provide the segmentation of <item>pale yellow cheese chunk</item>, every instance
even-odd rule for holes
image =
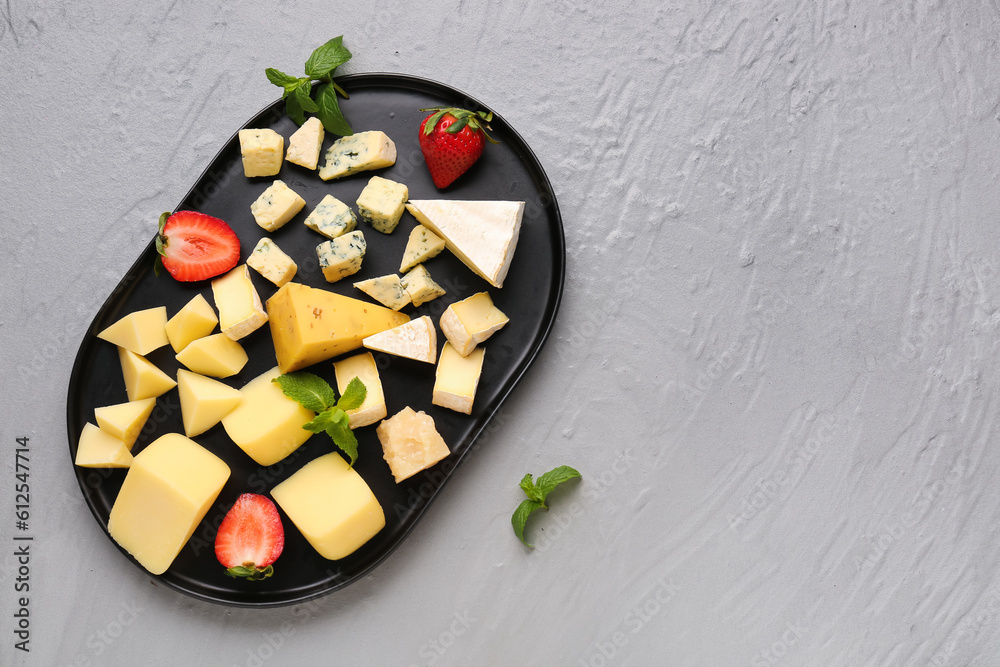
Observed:
[[[419,264],[404,275],[401,279],[402,284],[414,306],[419,306],[440,296],[447,292],[436,282],[432,278],[429,272],[423,264]]]
[[[273,130],[269,129],[245,129],[239,131],[238,135],[240,143],[242,160],[245,176],[252,177],[273,176],[278,174],[282,165],[283,137]]]
[[[394,230],[400,219],[404,210],[404,205],[408,197],[408,189],[406,185],[378,176],[372,176],[356,201],[361,219],[372,225],[375,230],[388,234]]]
[[[294,277],[297,271],[297,264],[270,239],[265,237],[259,240],[252,253],[247,259],[247,265],[255,270],[265,278],[279,287],[288,282]]]
[[[272,489],[271,495],[297,528],[322,557],[332,560],[343,559],[365,544],[385,526],[385,518],[381,506],[369,487],[357,472],[337,453],[330,453],[313,460],[284,481]]]
[[[383,448],[383,453],[397,484],[417,473],[432,466],[450,454],[448,447],[436,429],[433,418],[422,411],[416,412],[407,406],[391,418],[381,422],[376,431]]]
[[[383,305],[397,311],[411,303],[410,297],[398,275],[390,274],[363,281],[355,282],[354,286]]]
[[[74,464],[81,467],[106,468],[125,468],[131,465],[133,458],[129,450],[122,440],[102,430],[91,423],[86,423],[81,433]]]
[[[403,273],[408,271],[415,266],[435,257],[445,249],[446,242],[422,224],[418,224],[411,230],[401,262],[399,271]]]
[[[119,346],[118,350],[127,394],[129,401],[135,401],[159,396],[176,386],[176,382],[165,373],[145,358]]]
[[[468,356],[462,356],[450,343],[446,342],[442,350],[436,371],[436,377],[432,397],[433,404],[470,415],[482,369],[485,350],[478,346]]]
[[[321,121],[316,117],[309,117],[303,125],[290,136],[288,148],[285,159],[290,162],[315,171],[317,167],[322,145],[325,135],[325,131]]]
[[[200,435],[216,424],[239,404],[243,397],[239,390],[216,380],[179,368],[177,378],[177,383],[185,435],[189,437]]]
[[[176,355],[176,359],[190,370],[198,374],[221,378],[229,377],[239,372],[248,363],[248,356],[241,345],[224,334],[220,333],[201,338],[191,342],[186,348]]]
[[[175,353],[182,351],[191,341],[209,335],[218,323],[218,318],[214,310],[202,294],[196,294],[181,310],[168,320],[165,326],[165,332],[169,342]]]
[[[222,419],[222,424],[230,438],[259,465],[267,466],[278,462],[294,451],[310,437],[313,433],[301,427],[314,418],[315,414],[284,394],[278,384],[271,381],[282,373],[276,367],[251,381],[240,390],[241,402]]]
[[[339,392],[341,396],[353,378],[357,376],[366,388],[366,396],[364,402],[358,408],[346,411],[349,418],[349,427],[353,429],[369,425],[386,417],[387,413],[383,390],[377,366],[373,356],[370,352],[364,352],[333,363]]]
[[[183,435],[171,433],[160,437],[135,456],[110,513],[107,529],[114,540],[152,574],[161,574],[166,571],[198,526],[230,476],[230,469],[221,459]]]
[[[334,142],[327,151],[325,164],[319,171],[319,177],[324,180],[331,180],[361,171],[372,170],[394,165],[397,154],[395,145],[385,133],[380,131],[366,131],[343,137]]]
[[[219,314],[220,328],[225,335],[235,341],[240,340],[265,324],[268,318],[258,294],[252,283],[248,267],[244,264],[237,266],[222,276],[213,279],[211,283],[214,297]]]
[[[97,334],[98,337],[137,354],[143,356],[169,343],[165,329],[167,321],[167,312],[164,306],[132,312]]]
[[[155,406],[155,397],[141,400],[100,407],[95,409],[95,418],[100,429],[123,441],[127,449],[131,450],[134,444]]]
[[[429,363],[435,363],[437,356],[437,343],[436,330],[430,317],[425,315],[419,318],[365,338],[362,344],[367,348],[399,356]]]
[[[275,180],[251,205],[251,213],[259,226],[268,231],[272,232],[280,228],[295,216],[305,205],[305,200],[291,189],[281,180]]]
[[[483,342],[509,322],[508,317],[494,305],[488,292],[481,292],[450,305],[441,316],[440,321],[441,330],[460,355],[467,356],[479,344]]]

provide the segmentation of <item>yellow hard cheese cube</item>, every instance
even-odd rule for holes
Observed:
[[[108,531],[118,544],[134,557],[141,565],[153,574],[161,574],[166,571],[202,520],[230,476],[230,469],[221,459],[183,435],[172,433],[160,437],[136,455],[110,513]]]
[[[165,326],[166,335],[175,353],[181,351],[192,341],[210,334],[218,322],[218,318],[211,306],[202,294],[198,294],[193,298],[176,314],[168,320]]]
[[[131,466],[133,458],[129,450],[121,440],[88,422],[82,430],[75,459],[75,465],[83,467],[108,468],[122,468]]]
[[[421,411],[415,412],[408,406],[391,418],[382,422],[375,431],[382,445],[384,456],[397,483],[398,483],[435,464],[450,454],[448,447],[436,429],[433,418]]]
[[[327,282],[334,282],[360,271],[366,251],[366,241],[361,231],[352,231],[352,232],[324,242],[317,246],[317,255],[320,267]]]
[[[104,431],[123,441],[127,449],[131,450],[142,429],[155,406],[155,397],[141,400],[100,407],[95,409],[95,418],[100,428]]]
[[[396,158],[396,146],[383,131],[367,131],[340,138],[331,145],[326,154],[326,164],[319,170],[319,177],[324,180],[331,180],[361,171],[377,169],[394,165]]]
[[[102,339],[133,352],[138,355],[144,355],[169,343],[165,329],[167,321],[167,312],[165,307],[161,306],[130,313],[96,335]]]
[[[444,295],[446,291],[432,279],[428,270],[421,264],[413,268],[400,279],[414,306],[419,306],[440,296]]]
[[[322,557],[332,560],[341,559],[351,554],[367,542],[385,526],[385,517],[379,502],[361,476],[336,453],[330,453],[315,459],[272,489],[271,495],[297,528]]]
[[[417,319],[365,338],[362,343],[366,348],[429,363],[435,363],[437,356],[437,344],[436,331],[430,316],[423,316]]]
[[[266,230],[272,232],[280,228],[295,216],[305,206],[305,200],[291,189],[281,180],[275,180],[251,205],[251,212],[257,224]]]
[[[325,133],[322,123],[317,117],[310,117],[303,125],[290,136],[288,149],[285,159],[290,162],[311,169],[316,170]]]
[[[192,342],[176,356],[177,360],[195,373],[220,378],[229,377],[239,372],[248,361],[248,356],[241,345],[224,334],[220,333],[201,338]]]
[[[297,271],[297,264],[270,239],[265,237],[259,240],[253,251],[247,260],[247,265],[254,269],[265,278],[279,287],[292,279]]]
[[[269,129],[245,129],[238,132],[245,176],[250,177],[272,176],[278,174],[281,168],[283,147],[283,137],[273,130]]]
[[[488,292],[480,292],[449,306],[440,318],[441,330],[460,355],[467,356],[477,346],[509,322],[507,316],[494,305]]]
[[[130,402],[159,396],[176,386],[176,382],[153,364],[143,357],[123,348],[118,347],[119,357],[122,368],[126,391]]]
[[[387,234],[391,233],[397,225],[404,210],[404,205],[408,197],[408,189],[406,185],[377,176],[373,176],[363,190],[357,201],[360,217],[378,231]]]
[[[451,409],[466,414],[470,414],[481,373],[485,350],[478,347],[466,356],[461,355],[450,343],[445,343],[438,363],[432,397],[432,404]]]
[[[386,417],[387,413],[383,390],[377,366],[371,353],[364,352],[333,363],[339,392],[342,396],[352,378],[357,377],[366,386],[366,396],[364,402],[358,408],[346,411],[349,418],[349,428],[353,429],[372,424]]]
[[[303,407],[296,401],[284,395],[279,385],[271,381],[280,375],[278,368],[273,368],[250,382],[240,390],[241,400],[238,406],[221,419],[228,436],[259,465],[268,466],[280,461],[306,441],[313,433],[301,427],[317,415]]]
[[[185,435],[189,437],[200,435],[216,424],[239,404],[242,398],[240,391],[218,381],[183,369],[178,369],[178,389]]]
[[[252,283],[247,265],[239,265],[222,276],[213,279],[211,284],[216,305],[219,312],[220,326],[223,334],[236,341],[248,335],[267,322],[267,316],[263,309],[260,298]]]
[[[435,257],[445,249],[446,242],[422,224],[418,224],[411,232],[404,252],[399,271],[406,272],[415,266]]]
[[[278,290],[266,303],[273,343],[279,368],[285,373],[300,369],[361,347],[365,337],[409,321],[409,316],[386,308],[324,290],[310,287],[294,282],[289,282]]]

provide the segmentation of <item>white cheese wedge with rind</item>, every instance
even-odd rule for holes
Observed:
[[[436,330],[430,317],[425,315],[414,320],[368,337],[363,340],[364,347],[402,357],[429,363],[435,363],[437,358],[437,347]]]

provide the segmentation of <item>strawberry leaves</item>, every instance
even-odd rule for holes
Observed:
[[[366,387],[357,376],[352,379],[339,399],[334,390],[325,380],[311,373],[300,371],[292,373],[283,374],[271,380],[279,385],[284,394],[318,415],[301,427],[314,433],[326,432],[337,446],[349,457],[351,467],[358,458],[358,442],[349,426],[349,417],[345,412],[361,406],[367,394]]]
[[[325,130],[343,136],[353,135],[353,130],[340,109],[337,94],[348,99],[347,93],[333,81],[333,75],[336,68],[350,60],[353,54],[342,44],[343,36],[337,36],[314,50],[305,64],[305,77],[295,77],[274,68],[267,68],[264,73],[271,83],[284,89],[282,97],[286,104],[286,114],[298,125],[303,125],[307,113],[315,114],[323,124]],[[313,81],[321,83],[315,89],[315,101],[312,96],[314,91]]]

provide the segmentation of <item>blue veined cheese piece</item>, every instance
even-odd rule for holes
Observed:
[[[393,142],[383,131],[368,131],[337,139],[326,152],[326,163],[319,171],[320,179],[330,180],[361,171],[372,170],[392,166],[396,160],[396,148]]]
[[[321,243],[317,248],[317,254],[320,266],[326,280],[332,283],[359,271],[366,251],[366,242],[362,231],[354,231],[337,238]]]
[[[398,274],[389,274],[364,281],[356,282],[354,286],[383,305],[397,311],[412,302]]]
[[[260,239],[245,263],[271,282],[280,287],[293,278],[297,270],[297,264],[270,239],[266,237]]]
[[[251,205],[251,212],[258,225],[267,231],[272,232],[280,228],[295,216],[305,206],[305,200],[291,189],[282,180],[275,180]]]
[[[423,264],[419,264],[402,277],[401,281],[414,306],[419,306],[440,296],[444,295],[446,291],[432,279],[430,273]]]
[[[373,176],[368,183],[357,200],[357,204],[360,217],[377,231],[387,234],[391,233],[397,225],[404,210],[404,205],[408,198],[408,189],[406,185],[378,176]]]
[[[326,195],[307,217],[304,222],[307,227],[331,239],[336,238],[354,230],[357,220],[353,211],[344,203],[331,195]]]
[[[446,242],[422,224],[418,224],[411,232],[402,258],[399,272],[405,273],[415,266],[435,257],[443,251],[446,246]]]

